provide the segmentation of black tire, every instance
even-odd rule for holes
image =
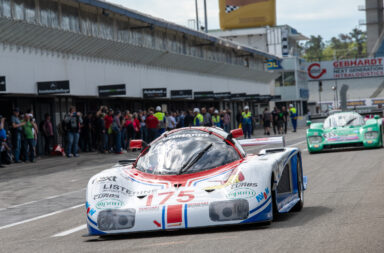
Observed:
[[[302,210],[304,206],[304,196],[303,185],[303,181],[302,172],[300,164],[300,160],[298,160],[297,173],[297,181],[298,195],[300,199],[300,201],[293,207],[292,211],[294,212],[298,212]]]
[[[279,213],[278,212],[276,201],[276,193],[273,189],[274,178],[272,174],[271,181],[271,195],[272,199],[271,197],[272,203],[272,214],[273,216],[271,221],[275,220]]]

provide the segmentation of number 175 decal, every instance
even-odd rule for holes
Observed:
[[[177,192],[165,192],[161,193],[158,193],[156,196],[152,194],[147,197],[147,199],[146,206],[159,205],[163,205],[167,203],[176,193]],[[189,191],[180,191],[176,197],[176,201],[182,203],[186,203],[192,201],[195,197],[196,196],[192,193],[195,192],[191,190]]]

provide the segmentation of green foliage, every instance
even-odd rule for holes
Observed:
[[[332,37],[330,41],[325,42],[321,36],[311,36],[309,40],[305,43],[301,45],[302,47],[303,56],[308,62],[315,61],[324,61],[338,59],[362,58],[367,56],[366,47],[367,36],[365,32],[359,29],[355,28],[350,33],[346,34],[340,34],[336,37]]]

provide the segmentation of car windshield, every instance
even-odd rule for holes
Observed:
[[[136,167],[139,170],[148,173],[160,175],[168,175],[189,174],[203,171],[218,167],[238,160],[240,157],[236,150],[222,139],[214,135],[203,131],[190,129],[192,130],[183,130],[175,132],[153,143],[146,154],[144,154],[138,159]]]
[[[324,123],[324,127],[325,129],[329,128],[333,128],[349,126],[359,126],[364,125],[364,120],[362,116],[361,115],[357,113],[352,112],[350,113],[337,113],[330,116],[326,119]]]

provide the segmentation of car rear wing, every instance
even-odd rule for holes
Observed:
[[[274,137],[260,138],[248,139],[244,139],[238,140],[241,146],[245,147],[254,146],[268,145],[275,144],[279,144],[285,147],[285,140],[284,136],[279,136],[281,137]]]

